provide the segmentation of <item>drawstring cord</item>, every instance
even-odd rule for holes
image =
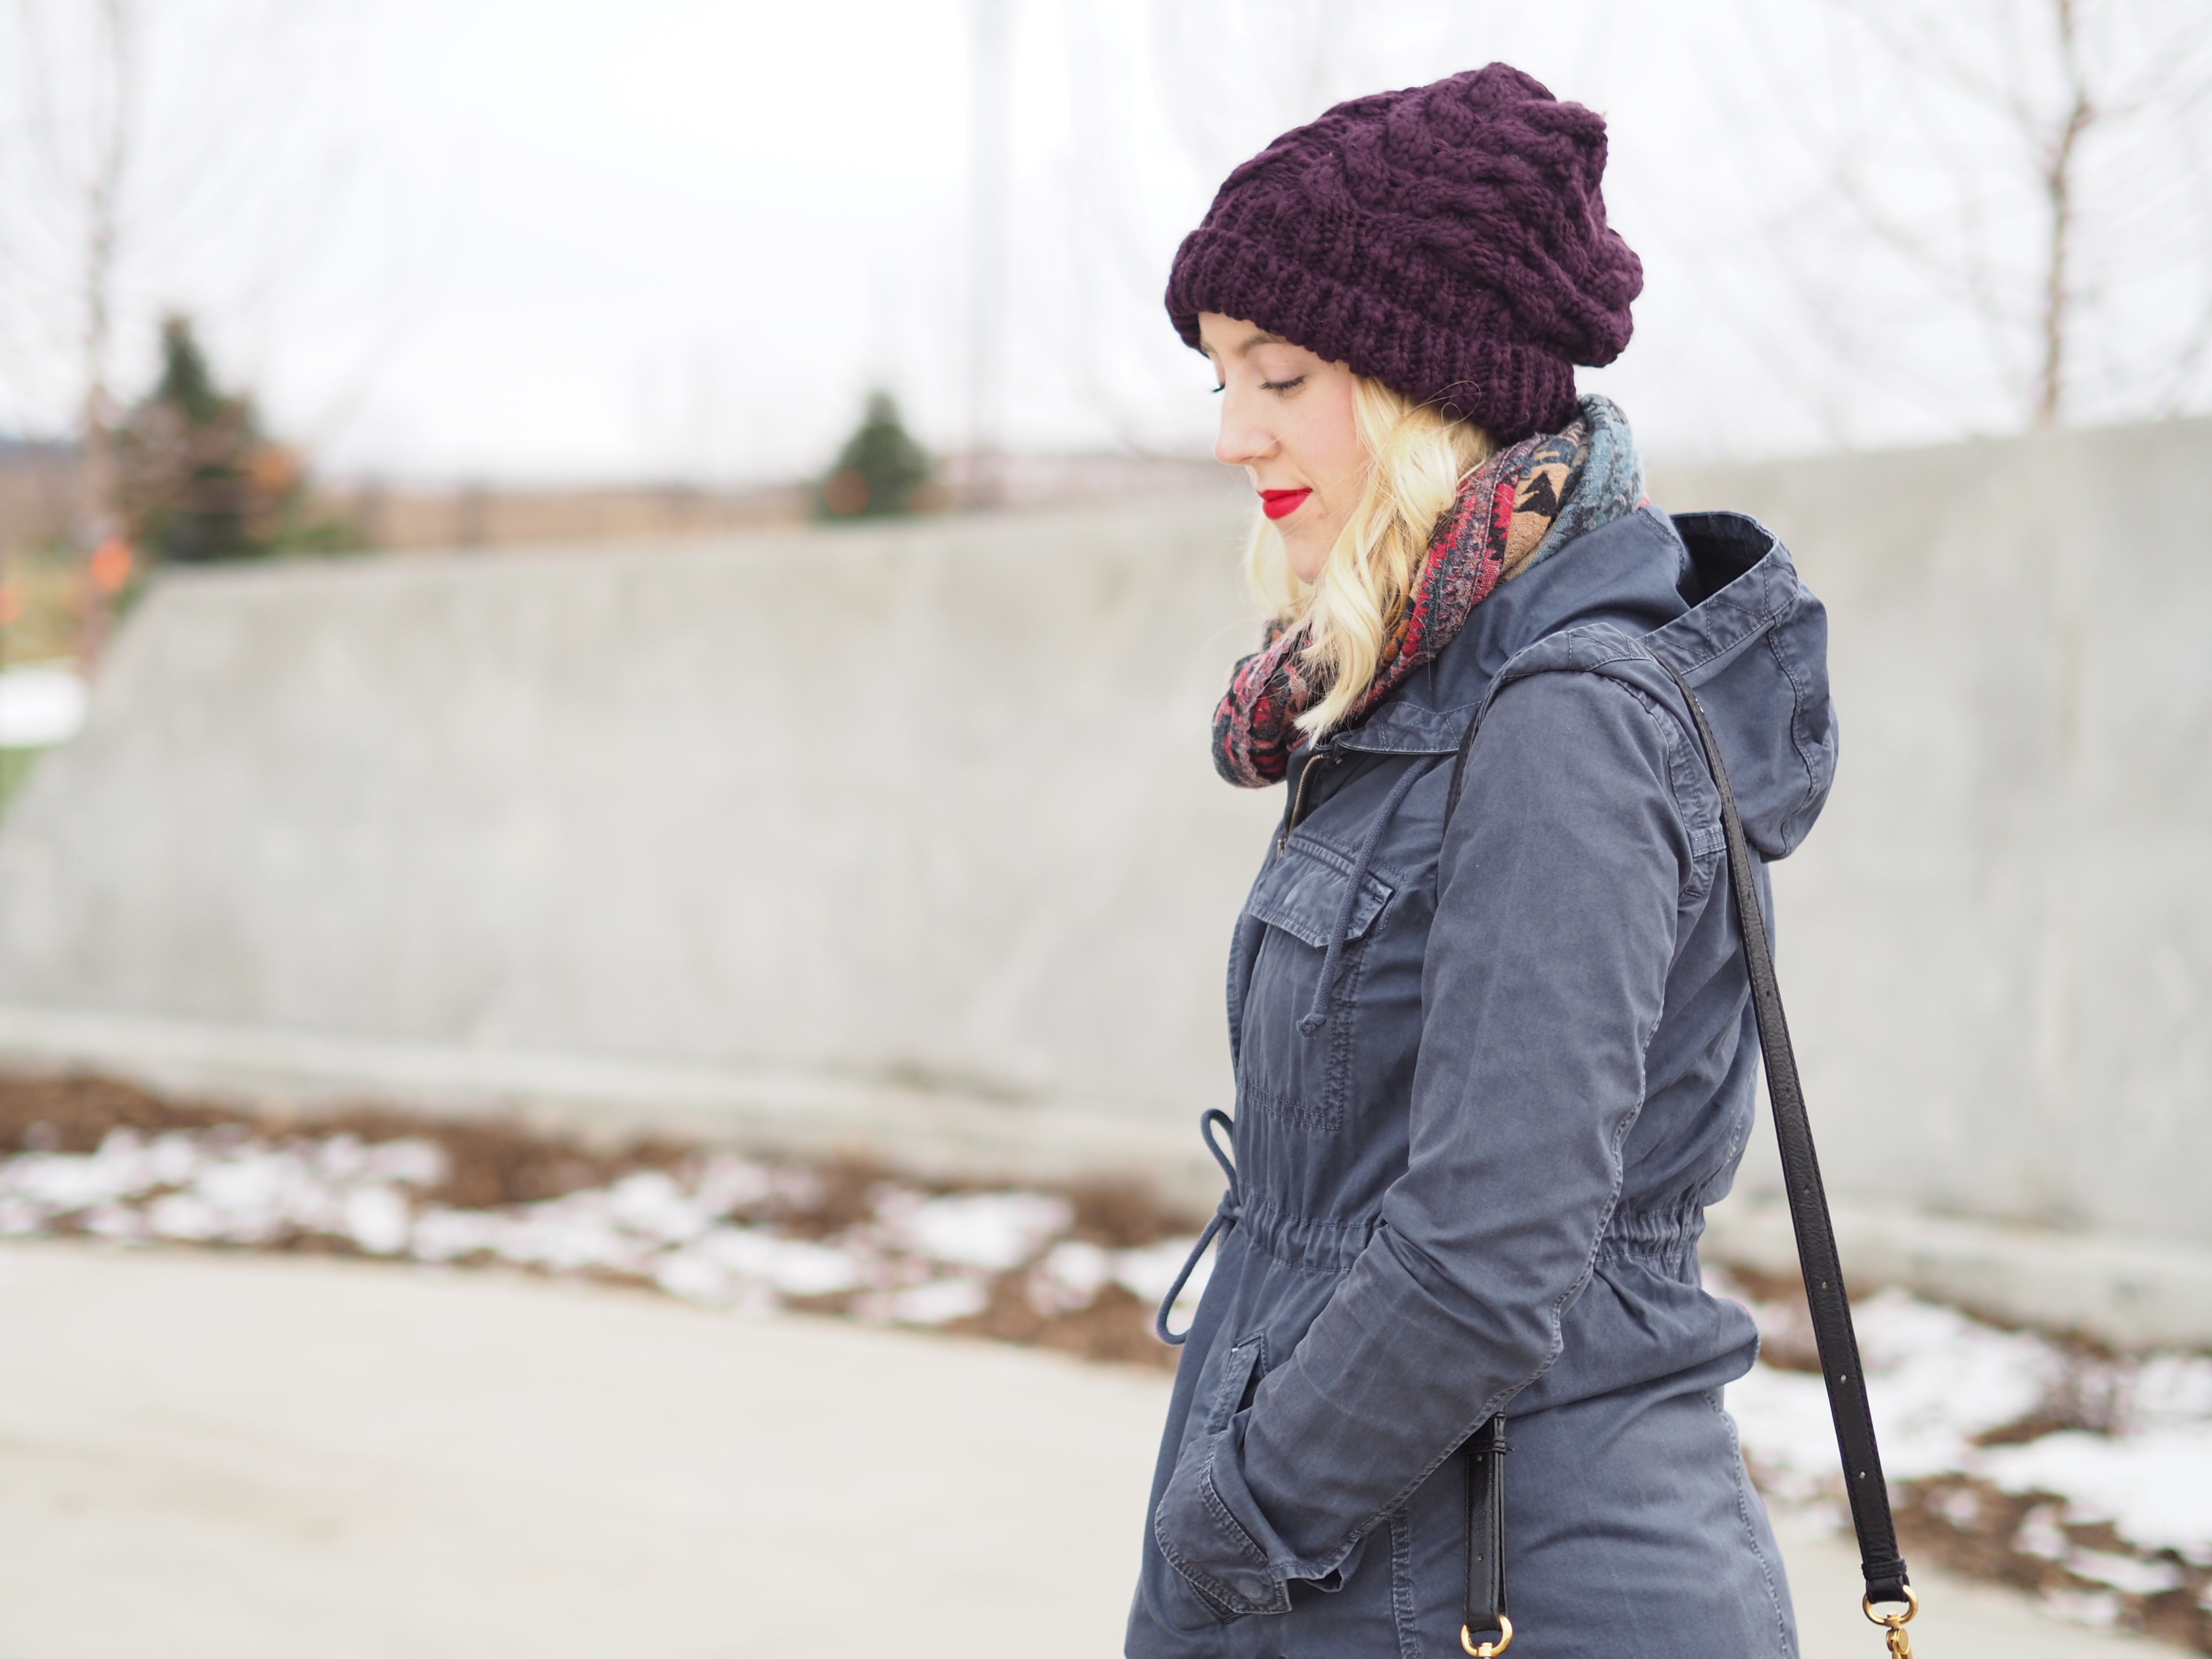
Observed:
[[[1327,1024],[1330,1017],[1329,1005],[1339,974],[1342,952],[1356,905],[1381,837],[1412,787],[1437,763],[1437,757],[1422,758],[1407,770],[1392,788],[1370,826],[1344,890],[1331,932],[1312,1007],[1297,1024],[1301,1036],[1311,1037]]]
[[[1218,1109],[1210,1109],[1200,1115],[1201,1138],[1224,1174],[1228,1186],[1213,1214],[1200,1236],[1156,1313],[1155,1330],[1161,1341],[1170,1346],[1182,1346],[1189,1332],[1171,1333],[1167,1323],[1172,1309],[1210,1244],[1224,1228],[1234,1224],[1241,1218],[1242,1207],[1235,1165],[1213,1138],[1216,1121],[1234,1139],[1234,1120]]]

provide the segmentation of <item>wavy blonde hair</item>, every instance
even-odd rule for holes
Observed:
[[[1359,375],[1353,382],[1355,427],[1369,459],[1365,489],[1328,556],[1318,580],[1309,586],[1291,573],[1280,533],[1263,514],[1257,518],[1247,551],[1247,573],[1261,603],[1276,621],[1307,630],[1300,657],[1314,683],[1327,689],[1318,702],[1296,720],[1297,728],[1314,738],[1339,723],[1372,683],[1391,630],[1405,613],[1438,520],[1451,507],[1467,476],[1493,452],[1492,441],[1482,428],[1412,400],[1377,380]]]

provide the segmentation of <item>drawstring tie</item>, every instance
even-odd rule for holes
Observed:
[[[1312,1006],[1297,1024],[1302,1036],[1311,1037],[1327,1024],[1330,1017],[1330,1004],[1340,970],[1342,952],[1358,900],[1381,838],[1411,787],[1437,764],[1439,757],[1425,757],[1409,768],[1394,786],[1372,822],[1359,849],[1336,914]]]
[[[1235,1224],[1241,1217],[1242,1208],[1235,1165],[1213,1138],[1216,1121],[1230,1133],[1233,1146],[1234,1121],[1219,1109],[1210,1109],[1200,1115],[1201,1138],[1224,1174],[1228,1186],[1213,1214],[1197,1240],[1156,1312],[1155,1334],[1168,1346],[1182,1346],[1189,1331],[1171,1333],[1167,1323],[1172,1309],[1210,1244],[1224,1229]]]

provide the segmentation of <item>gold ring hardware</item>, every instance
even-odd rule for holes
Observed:
[[[1917,1595],[1907,1584],[1903,1587],[1906,1607],[1902,1613],[1875,1614],[1870,1596],[1863,1597],[1863,1611],[1869,1620],[1887,1630],[1887,1644],[1893,1659],[1913,1659],[1910,1638],[1903,1627],[1917,1615],[1919,1604]]]
[[[1514,1632],[1510,1620],[1500,1613],[1498,1622],[1501,1635],[1495,1643],[1486,1641],[1479,1644],[1474,1641],[1469,1628],[1462,1625],[1462,1639],[1463,1650],[1475,1659],[1496,1659],[1497,1656],[1504,1654],[1511,1643]]]

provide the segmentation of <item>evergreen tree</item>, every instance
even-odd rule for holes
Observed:
[[[900,514],[913,511],[915,488],[927,481],[931,471],[928,455],[904,429],[894,401],[888,393],[878,390],[869,395],[862,423],[847,441],[817,494],[817,510],[824,517],[841,518]]]
[[[188,318],[173,314],[162,323],[162,369],[155,388],[128,413],[116,434],[118,507],[131,526],[133,539],[149,558],[189,562],[257,556],[275,551],[284,538],[304,484],[303,471],[294,452],[264,437],[251,398],[220,389]]]

